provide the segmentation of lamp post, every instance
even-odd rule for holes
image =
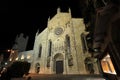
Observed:
[[[17,59],[17,50],[10,49],[12,50],[7,50],[10,52],[9,61],[13,61],[11,62],[15,61],[16,57]]]

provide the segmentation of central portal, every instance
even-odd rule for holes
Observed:
[[[62,74],[63,72],[63,61],[56,61],[56,74]]]
[[[62,54],[61,53],[57,53],[54,57],[53,72],[54,70],[55,74],[63,74],[64,70],[64,59]]]

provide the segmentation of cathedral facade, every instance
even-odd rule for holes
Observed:
[[[60,74],[58,73],[67,74],[87,74],[87,71],[85,67],[85,61],[86,57],[90,57],[90,54],[86,51],[85,53],[85,46],[87,50],[87,46],[84,40],[84,42],[83,43],[84,38],[85,37],[81,36],[87,34],[87,32],[85,32],[85,26],[82,18],[72,18],[70,8],[68,12],[61,12],[59,8],[57,9],[57,13],[52,19],[48,19],[48,23],[46,28],[40,33],[36,33],[34,45],[33,50],[33,60],[31,63],[31,73],[51,74]],[[96,66],[96,70],[95,71],[98,71]],[[96,65],[95,63],[94,65]],[[97,73],[99,72],[95,72]]]

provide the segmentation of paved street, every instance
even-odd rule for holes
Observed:
[[[12,80],[104,80],[106,79],[102,78],[102,76],[98,75],[61,75],[63,74],[56,75],[42,74],[31,74],[26,77],[22,78],[13,78]],[[28,77],[32,77],[29,79],[28,78]]]

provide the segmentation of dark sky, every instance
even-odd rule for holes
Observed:
[[[81,17],[81,14],[83,2],[82,0],[35,0],[29,1],[15,0],[17,1],[12,1],[8,3],[9,2],[3,1],[5,2],[0,2],[0,35],[0,50],[3,50],[12,48],[13,44],[14,44],[15,38],[18,34],[23,33],[28,36],[29,36],[29,40],[27,48],[29,50],[33,48],[33,46],[35,34],[39,28],[40,33],[44,28],[48,27],[47,26],[47,20],[49,16],[52,17],[56,14],[57,8],[60,7],[62,12],[67,11],[68,11],[68,7],[72,8],[71,9],[72,15],[74,17]]]

